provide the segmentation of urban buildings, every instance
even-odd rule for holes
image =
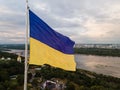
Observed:
[[[78,48],[100,48],[113,49],[120,49],[120,44],[75,44],[75,47]]]

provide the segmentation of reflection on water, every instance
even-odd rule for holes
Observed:
[[[76,54],[75,57],[77,65],[77,68],[85,69],[88,70],[93,71],[97,73],[101,73],[107,75],[116,76],[114,77],[119,77],[120,79],[120,57],[108,57],[100,56],[86,55],[80,55]]]

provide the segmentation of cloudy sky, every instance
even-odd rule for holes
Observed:
[[[30,9],[40,17],[50,26],[55,30],[67,36],[68,36],[77,43],[107,43],[120,44],[120,0],[29,0],[29,3]],[[0,44],[11,43],[25,43],[25,30],[26,10],[26,6],[25,0],[0,0]]]

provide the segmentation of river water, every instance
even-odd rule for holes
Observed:
[[[120,78],[120,57],[101,56],[89,55],[85,55],[75,54],[75,59],[77,64],[77,68],[83,69],[95,72],[101,74],[109,75],[113,76],[118,77]],[[19,54],[17,55],[21,54],[21,56],[24,56],[24,50],[16,50],[12,49],[11,51],[7,51],[7,52],[12,53]]]
[[[87,55],[83,55],[77,54],[76,53],[75,58],[77,64],[77,68],[83,69],[95,72],[101,74],[109,75],[113,76],[118,77],[120,78],[120,57],[115,57],[101,56]]]

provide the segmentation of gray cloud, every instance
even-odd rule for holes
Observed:
[[[77,43],[120,43],[120,39],[119,41],[120,35],[119,36],[120,30],[119,28],[120,24],[120,0],[72,0],[29,0],[30,9],[34,12],[46,22],[54,29],[59,32],[70,37]],[[1,0],[0,3],[0,34],[0,42],[7,43],[15,43],[21,42],[19,43],[24,43],[25,27],[25,11],[26,7],[25,4],[25,0],[20,1],[16,0],[4,1],[6,0]],[[1,34],[7,35],[5,34],[6,32],[8,36],[6,36],[6,37]],[[19,34],[16,32],[20,32]],[[5,37],[5,41],[3,40]]]

